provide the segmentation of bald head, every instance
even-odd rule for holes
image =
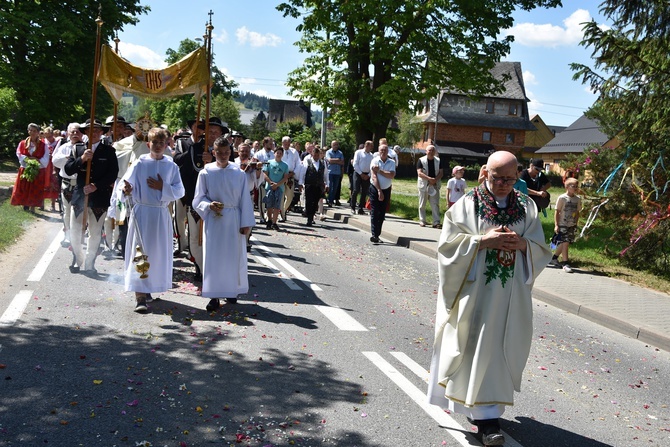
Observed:
[[[503,150],[492,153],[489,157],[487,161],[486,166],[488,170],[495,171],[513,166],[515,170],[516,169],[518,162],[516,158],[512,153]]]

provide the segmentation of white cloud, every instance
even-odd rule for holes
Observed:
[[[239,82],[241,84],[256,84],[257,82],[258,81],[254,78],[240,78],[236,81]]]
[[[563,26],[548,24],[521,23],[509,29],[504,31],[504,35],[513,35],[516,43],[526,46],[537,47],[547,47],[554,48],[560,46],[569,46],[578,44],[583,38],[582,24],[591,20],[591,14],[586,10],[582,9],[578,9],[563,21]]]
[[[133,64],[145,68],[153,68],[151,69],[163,68],[167,66],[167,64],[164,57],[159,55],[147,47],[121,41],[119,44],[119,54]]]
[[[523,78],[525,86],[530,85],[537,85],[539,84],[537,80],[535,75],[531,72],[527,70],[523,72]]]
[[[529,90],[526,90],[526,94],[530,101],[528,103],[529,117],[533,117],[535,115],[540,113],[544,105],[538,100],[533,92]]]
[[[227,43],[229,39],[228,38],[228,34],[224,29],[221,34],[216,33],[212,32],[212,38],[214,42],[223,43]]]
[[[282,39],[278,36],[271,33],[267,33],[263,35],[257,32],[248,30],[245,26],[237,29],[236,32],[237,42],[240,44],[249,44],[253,47],[263,47],[268,46],[275,47],[282,43]]]

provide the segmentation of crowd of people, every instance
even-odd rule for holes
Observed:
[[[289,211],[304,218],[306,227],[314,227],[317,220],[325,221],[324,207],[340,206],[341,184],[344,174],[354,173],[354,187],[349,201],[354,213],[370,214],[372,243],[379,243],[382,225],[390,203],[391,183],[396,171],[397,156],[382,138],[378,153],[372,153],[373,143],[368,140],[347,162],[338,141],[332,141],[327,149],[308,142],[303,149],[287,135],[278,144],[269,136],[260,141],[251,141],[215,116],[206,120],[190,120],[185,127],[172,134],[164,127],[133,125],[120,116],[110,116],[104,123],[97,119],[70,123],[65,133],[30,123],[27,138],[19,143],[17,150],[20,168],[10,202],[27,210],[44,209],[45,200],[51,200],[53,210],[59,204],[63,222],[63,247],[70,247],[73,255],[70,271],[96,277],[96,260],[101,252],[115,253],[124,258],[125,291],[135,292],[136,312],[146,312],[153,295],[171,288],[173,259],[181,256],[191,260],[195,270],[193,282],[202,286],[202,296],[211,299],[205,309],[213,312],[221,306],[221,299],[233,304],[239,295],[248,293],[246,254],[251,250],[250,235],[257,221],[269,231],[279,231]]]
[[[187,255],[195,266],[194,282],[201,283],[201,296],[209,300],[205,308],[211,313],[222,307],[221,299],[233,304],[249,290],[247,263],[251,233],[258,220],[269,231],[281,231],[278,222],[286,222],[288,210],[301,213],[309,227],[324,217],[323,207],[339,205],[343,175],[351,175],[349,204],[352,214],[370,215],[371,243],[379,243],[397,169],[398,155],[382,138],[375,153],[372,140],[364,142],[347,163],[336,140],[327,149],[308,142],[303,152],[287,135],[277,145],[269,135],[261,141],[250,141],[214,116],[206,122],[193,120],[173,135],[163,128],[134,129],[121,117],[109,117],[104,124],[97,120],[68,124],[66,136],[30,123],[27,136],[16,148],[20,166],[11,203],[30,209],[44,206],[45,199],[61,203],[64,229],[63,246],[71,246],[73,254],[72,272],[96,276],[95,262],[102,244],[124,256],[125,291],[134,292],[137,312],[146,312],[153,293],[163,293],[172,287],[173,258]],[[549,184],[542,159],[533,159],[526,170],[509,151],[493,152],[480,172],[478,185],[467,191],[463,166],[453,166],[446,190],[447,213],[440,215],[440,190],[444,172],[434,145],[430,144],[416,164],[420,227],[427,226],[426,205],[432,208],[432,227],[442,229],[438,245],[439,282],[434,345],[428,392],[429,402],[465,415],[473,421],[487,446],[504,445],[499,419],[519,387],[528,356],[532,334],[530,293],[535,279],[547,264],[561,266],[569,274],[568,247],[574,240],[581,207],[576,178],[564,177],[565,193],[556,200],[553,259],[544,237],[539,214],[549,206]]]

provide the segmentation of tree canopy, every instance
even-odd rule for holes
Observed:
[[[149,11],[149,7],[140,5],[140,0],[71,0],[63,1],[12,0],[3,2],[0,13],[0,87],[13,89],[17,106],[12,112],[15,128],[11,139],[25,134],[25,128],[29,122],[63,125],[86,116],[90,108],[97,27],[98,5],[101,5],[101,17],[104,23],[101,29],[102,42],[109,42],[113,37],[115,32],[138,21],[138,16]],[[1,146],[16,146],[16,141],[0,141]],[[98,99],[109,104],[109,96],[101,94]]]
[[[362,0],[288,0],[277,7],[284,15],[303,19],[297,30],[303,34],[297,46],[308,55],[304,63],[290,74],[288,84],[293,94],[333,109],[332,119],[337,123],[347,125],[355,134],[358,141],[383,137],[391,118],[396,112],[408,109],[411,101],[434,97],[442,87],[469,92],[474,96],[488,94],[501,90],[501,83],[492,78],[489,71],[497,61],[509,53],[513,36],[501,37],[501,31],[513,27],[512,14],[516,8],[528,10],[541,6],[548,7],[560,6],[560,0],[468,0],[380,0],[373,2]]]
[[[605,179],[600,185],[600,194],[606,194],[610,199],[601,215],[616,227],[619,238],[626,240],[628,247],[622,252],[624,261],[632,266],[668,274],[670,263],[670,158],[668,151],[670,140],[670,110],[667,106],[670,96],[670,13],[667,0],[606,0],[601,5],[601,11],[612,27],[601,27],[594,20],[585,25],[583,45],[593,49],[593,68],[579,64],[572,64],[576,79],[580,79],[598,93],[599,97],[587,115],[597,120],[607,134],[618,137],[622,144],[616,151],[592,149],[574,161],[576,165],[593,171],[595,179]]]
[[[239,129],[240,123],[239,111],[232,98],[232,89],[238,85],[233,81],[228,81],[223,73],[212,63],[212,96],[210,106],[210,115],[220,117],[232,129]],[[187,121],[195,118],[197,111],[197,103],[191,95],[163,100],[152,100],[147,102],[153,120],[168,125],[172,130],[185,126]],[[200,44],[191,39],[185,39],[180,42],[178,49],[167,48],[165,63],[174,64],[185,56],[199,48]],[[201,118],[205,116],[205,98],[203,97],[200,114]]]

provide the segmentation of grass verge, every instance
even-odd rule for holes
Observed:
[[[36,218],[30,213],[23,210],[23,207],[11,205],[9,200],[5,200],[0,205],[0,252],[4,252],[15,243],[25,232],[26,224]]]

